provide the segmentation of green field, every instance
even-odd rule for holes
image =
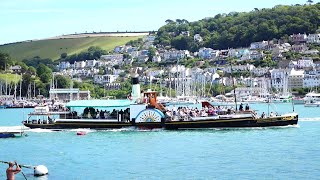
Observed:
[[[44,40],[29,42],[24,42],[0,46],[0,52],[4,52],[9,54],[13,59],[18,60],[22,60],[26,58],[31,58],[36,56],[40,56],[42,58],[50,58],[54,60],[58,59],[62,53],[66,53],[69,55],[80,52],[86,50],[91,46],[98,46],[105,50],[109,51],[113,50],[115,46],[124,45],[131,40],[136,40],[142,36],[136,36],[134,37],[90,37],[71,39],[62,39],[48,40]]]
[[[8,83],[12,83],[11,82],[15,83],[19,82],[21,78],[20,75],[10,74],[0,74],[0,81],[5,82],[7,80]]]

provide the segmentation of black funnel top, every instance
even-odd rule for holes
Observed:
[[[132,85],[139,84],[139,78],[137,77],[132,77]]]

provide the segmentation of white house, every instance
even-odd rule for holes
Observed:
[[[107,84],[115,82],[118,77],[118,75],[95,75],[94,78],[94,83],[99,84]]]
[[[288,88],[292,89],[295,88],[302,88],[303,86],[304,74],[304,70],[299,70],[291,69],[290,73],[289,71],[288,82]]]
[[[309,34],[307,38],[307,43],[315,43],[320,44],[320,34]]]
[[[95,66],[97,63],[97,61],[95,60],[86,60],[86,66],[85,67],[91,68]]]
[[[190,56],[190,54],[188,50],[169,50],[171,51],[166,51],[162,54],[159,55],[162,55],[164,60],[166,61],[173,60],[173,61],[176,60],[182,59]]]
[[[252,51],[250,51],[250,59],[257,60],[261,60],[264,56],[264,54],[261,50],[261,52],[254,50]]]
[[[311,50],[307,50],[303,53],[306,54],[311,55],[315,55],[319,54],[319,51],[317,49],[313,49]]]
[[[59,69],[62,70],[67,69],[71,67],[71,64],[68,62],[60,62],[59,65]]]
[[[315,67],[314,66],[313,59],[310,57],[305,57],[297,61],[297,67],[302,69],[303,68]]]
[[[149,58],[149,56],[147,55],[139,55],[137,58],[138,62],[147,62]]]
[[[269,68],[267,67],[263,68],[251,68],[251,71],[253,75],[258,76],[262,76],[269,72]],[[251,65],[251,66],[255,67],[252,65]]]
[[[154,62],[158,62],[156,63],[161,62],[161,56],[160,55],[157,55],[153,56],[152,61]]]
[[[75,69],[81,69],[85,67],[86,66],[86,62],[84,61],[75,61],[74,64]]]
[[[232,66],[232,69],[231,66],[226,66],[222,69],[226,72],[229,73],[236,71],[241,71],[239,72],[244,71],[249,71],[253,69],[255,67],[252,65],[246,64],[248,65],[238,65]]]
[[[9,70],[16,73],[20,73],[22,68],[20,65],[16,65],[14,66],[10,66]]]
[[[294,53],[295,52],[301,53],[306,51],[307,49],[308,51],[308,46],[307,48],[306,44],[296,44],[292,45],[291,49]]]
[[[124,49],[124,47],[122,46],[117,46],[114,48],[114,52],[117,53],[122,53]]]
[[[154,41],[156,37],[153,35],[146,35],[148,36],[144,36],[143,41],[152,42]]]
[[[303,86],[304,88],[308,88],[319,87],[320,85],[320,72],[315,70],[310,70],[312,71],[305,71],[304,76],[303,82]]]
[[[289,63],[288,67],[291,69],[294,68],[298,68],[298,64],[297,61],[295,61],[291,60]]]
[[[297,34],[290,35],[290,40],[294,42],[295,43],[299,43],[297,44],[301,43],[305,43],[307,40],[307,35],[305,34],[299,34],[301,33]]]
[[[100,59],[110,61],[114,61],[115,60],[119,61],[123,61],[123,54],[112,54],[108,55],[102,55],[100,58]]]
[[[272,69],[271,71],[270,69],[271,79],[271,86],[276,89],[279,90],[283,89],[285,82],[283,81],[288,78],[289,70],[287,69]]]
[[[199,35],[201,34],[195,34],[194,37],[194,41],[198,42],[202,42],[203,40],[203,38]]]
[[[204,48],[200,48],[198,54],[199,57],[203,59],[214,59],[219,56],[220,51],[218,50],[214,50],[210,48],[208,48],[202,47]]]
[[[253,50],[263,49],[268,45],[268,41],[264,41],[260,42],[255,42],[250,44],[250,49]]]

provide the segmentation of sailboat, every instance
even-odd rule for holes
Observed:
[[[273,104],[274,103],[291,103],[292,101],[292,96],[288,91],[288,76],[286,73],[285,76],[283,79],[283,91],[282,93],[275,96],[276,97],[272,99]]]

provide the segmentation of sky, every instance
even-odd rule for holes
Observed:
[[[133,31],[149,31],[156,30],[165,24],[165,20],[170,19],[185,19],[189,21],[196,21],[208,17],[212,17],[219,13],[240,12],[248,12],[256,8],[271,8],[279,4],[284,5],[305,4],[307,0],[209,0],[1,0],[0,5],[0,44],[29,40],[42,39],[67,34],[88,32]]]

